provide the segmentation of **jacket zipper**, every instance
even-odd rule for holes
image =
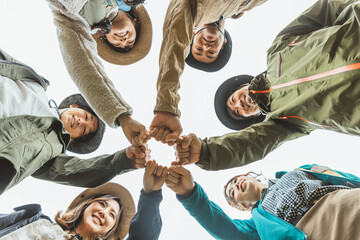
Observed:
[[[325,77],[334,75],[340,73],[355,70],[360,69],[360,63],[356,63],[352,64],[341,67],[325,72],[311,76],[294,80],[289,82],[277,85],[271,87],[267,90],[250,90],[250,92],[255,94],[262,93],[269,93],[271,90],[278,89],[305,82],[308,82],[316,80]]]
[[[317,126],[326,127],[330,127],[327,125],[322,125],[317,123],[311,122],[310,121],[305,119],[298,116],[282,116],[284,117],[279,117],[279,119],[286,119],[284,120],[291,118],[300,119],[310,124]]]
[[[355,63],[353,64],[352,64],[341,67],[325,72],[311,76],[299,79],[294,80],[289,82],[277,85],[271,87],[267,90],[250,90],[250,92],[254,94],[269,93],[271,90],[278,89],[286,87],[293,85],[300,84],[300,83],[313,81],[321,78],[334,75],[339,73],[360,69],[360,63]],[[318,126],[327,127],[329,126],[327,125],[322,125],[317,123],[311,122],[303,118],[296,116],[282,116],[284,117],[279,117],[279,119],[284,119],[295,118],[300,119],[310,124]],[[281,61],[281,57],[278,56],[278,61],[282,62]],[[279,65],[278,66],[278,74],[280,74]],[[295,39],[294,42],[292,43],[295,43]]]

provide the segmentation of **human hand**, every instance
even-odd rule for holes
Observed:
[[[176,193],[181,196],[185,197],[189,196],[189,195],[195,186],[195,184],[192,176],[190,171],[186,169],[177,162],[173,162],[170,168],[169,169],[169,173],[167,177],[165,182],[167,187],[168,187]]]
[[[121,115],[118,119],[119,123],[122,128],[125,135],[130,143],[135,146],[140,146],[144,144],[150,139],[150,135],[149,134],[146,130],[145,126],[140,123],[132,118],[130,115]]]
[[[144,174],[143,181],[143,188],[145,193],[156,191],[161,189],[165,181],[168,170],[167,168],[157,164],[155,160],[151,160],[147,162],[146,167]]]
[[[201,143],[199,139],[195,134],[191,133],[185,136],[181,136],[176,142],[176,155],[177,161],[181,164],[187,165],[190,164],[198,162],[200,158],[201,147]]]
[[[151,150],[147,148],[147,144],[141,146],[140,147],[130,146],[126,149],[126,154],[127,156],[130,160],[131,161],[134,168],[145,168],[145,163],[149,160],[151,156],[149,155],[151,151]]]
[[[180,122],[179,117],[171,113],[165,112],[155,112],[155,114],[151,124],[149,128],[150,130],[150,136],[155,138],[158,142],[160,140],[165,143],[165,142],[170,146],[174,145],[176,141],[182,132],[183,130]],[[163,129],[162,132],[161,131],[160,133],[161,129]]]

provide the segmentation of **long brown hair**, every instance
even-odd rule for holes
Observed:
[[[90,205],[95,202],[111,200],[112,199],[118,202],[120,211],[116,219],[116,221],[113,227],[109,232],[104,235],[106,236],[94,236],[94,240],[102,240],[111,239],[120,222],[122,214],[122,207],[121,203],[119,199],[111,195],[102,195],[91,199],[87,199],[77,206],[69,211],[65,212],[62,216],[60,211],[56,214],[55,219],[56,223],[61,226],[63,230],[68,231],[74,230],[81,220],[84,212],[86,208]]]

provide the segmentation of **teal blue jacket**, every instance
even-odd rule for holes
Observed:
[[[178,199],[192,216],[196,219],[209,234],[216,239],[231,240],[235,239],[254,240],[266,239],[277,240],[298,240],[307,239],[306,234],[291,224],[264,210],[261,205],[261,200],[256,203],[252,211],[252,218],[247,220],[233,219],[226,215],[218,205],[209,200],[206,194],[200,185],[197,184],[195,190],[192,195],[187,198],[182,198],[181,196],[177,196]],[[360,178],[351,174],[333,170],[345,177],[339,177],[326,174],[323,173],[311,172],[314,176],[321,180],[334,185],[347,185],[350,183],[360,188]],[[315,164],[311,165],[305,165],[300,167],[301,169],[310,170]],[[287,172],[276,172],[276,177],[279,178]]]

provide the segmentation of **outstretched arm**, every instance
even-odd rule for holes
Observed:
[[[201,148],[200,159],[195,164],[206,170],[216,170],[227,169],[242,166],[264,158],[269,153],[279,147],[283,142],[295,139],[309,134],[302,132],[294,126],[288,126],[283,124],[278,121],[271,120],[259,123],[239,131],[227,134],[222,136],[206,138],[201,141]]]
[[[124,100],[116,89],[114,85],[105,72],[97,53],[97,45],[91,34],[89,25],[80,15],[73,12],[72,9],[73,6],[65,6],[60,1],[48,0],[49,4],[52,9],[54,19],[54,23],[57,29],[57,33],[60,47],[64,62],[71,77],[75,84],[94,110],[110,127],[117,127],[117,118],[122,115],[131,114],[132,111],[130,107]],[[73,5],[76,5],[74,1]]]
[[[159,73],[157,83],[157,94],[156,105],[154,111],[159,111],[172,113],[176,116],[180,116],[180,112],[178,108],[178,103],[180,99],[178,92],[180,85],[179,80],[184,68],[185,59],[189,53],[193,29],[193,17],[190,2],[193,1],[175,0],[171,0],[166,15],[163,28],[163,39],[161,47],[159,62]]]
[[[167,186],[175,192],[177,193],[177,198],[183,205],[190,215],[194,217],[204,229],[216,239],[228,240],[239,239],[259,239],[252,219],[248,220],[233,220],[226,215],[218,205],[209,200],[206,194],[201,187],[193,181],[190,171],[184,168],[180,165],[174,165],[170,167],[168,178],[166,181]]]
[[[69,156],[65,154],[62,154],[44,164],[40,169],[35,172],[32,176],[43,180],[53,181],[60,184],[70,185],[82,187],[95,187],[105,183],[112,179],[114,177],[140,167],[144,167],[145,162],[148,157],[146,151],[143,149],[130,146],[129,148],[118,151],[111,155],[103,155],[88,159],[81,159],[74,156]]]
[[[162,201],[162,191],[161,189],[164,183],[168,170],[167,168],[159,165],[154,161],[148,161],[146,165],[146,169],[144,175],[143,181],[144,187],[141,191],[140,199],[139,200],[136,214],[131,221],[129,231],[129,236],[126,240],[158,240],[162,226],[162,222],[159,209],[160,202]]]

